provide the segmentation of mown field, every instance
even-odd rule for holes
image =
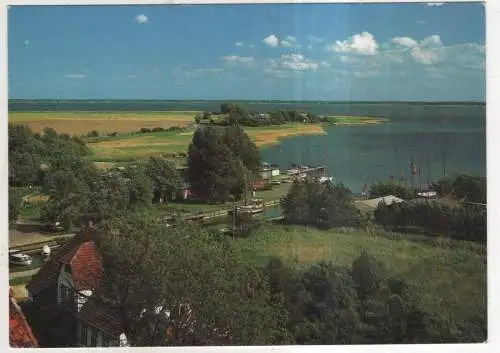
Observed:
[[[419,297],[425,307],[455,321],[466,320],[471,316],[486,311],[486,249],[481,246],[465,242],[440,243],[439,239],[422,236],[408,236],[398,235],[391,237],[357,231],[322,231],[312,228],[268,224],[254,236],[235,240],[233,244],[248,260],[258,264],[264,264],[271,255],[278,256],[287,263],[294,266],[304,266],[320,260],[327,260],[341,266],[351,266],[353,261],[365,250],[384,265],[389,276],[400,276],[404,278]]]
[[[148,112],[66,112],[63,111],[59,112],[9,112],[9,122],[24,124],[28,125],[34,132],[41,132],[46,127],[51,127],[59,133],[64,133],[80,135],[85,134],[93,130],[103,133],[125,133],[138,131],[141,128],[152,128],[159,127],[166,128],[174,126],[187,126],[192,123],[197,112],[193,111]]]

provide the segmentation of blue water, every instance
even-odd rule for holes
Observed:
[[[422,170],[422,176],[413,180],[415,184],[423,183],[440,177],[445,173],[449,175],[458,172],[475,173],[486,176],[486,104],[470,103],[416,103],[394,102],[369,103],[351,102],[302,102],[246,101],[238,103],[250,110],[264,112],[282,109],[294,109],[327,115],[348,115],[389,118],[390,122],[379,125],[370,125],[354,127],[328,127],[325,136],[302,136],[285,139],[280,145],[265,149],[262,154],[265,161],[287,168],[291,162],[312,165],[327,164],[330,174],[348,186],[354,193],[359,193],[366,182],[389,180],[391,175],[398,180],[402,177],[410,183],[410,161],[412,157]],[[9,100],[9,111],[148,111],[193,110],[218,111],[222,101],[91,101]]]

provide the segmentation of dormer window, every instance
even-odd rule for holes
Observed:
[[[71,268],[70,266],[65,264],[64,266],[63,264],[63,271],[66,273],[71,274]]]

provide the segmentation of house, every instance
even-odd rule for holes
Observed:
[[[262,168],[260,174],[261,178],[266,180],[276,176],[279,176],[280,174],[280,169],[276,167],[264,167],[266,168]]]
[[[14,297],[13,292],[11,288],[9,288],[9,338],[10,346],[14,348],[37,348],[38,344],[37,340],[33,334],[31,328],[28,323],[21,309],[17,303]]]
[[[388,195],[388,196],[371,199],[365,200],[360,200],[355,202],[355,206],[363,213],[371,213],[375,211],[378,207],[378,206],[382,201],[386,203],[385,204],[389,205],[394,203],[398,203],[405,202],[405,200],[404,200],[392,195]]]
[[[103,275],[102,262],[102,257],[97,247],[98,234],[96,230],[91,228],[86,228],[77,234],[57,251],[32,278],[31,282],[26,286],[29,299],[40,306],[50,308],[50,312],[56,311],[64,313],[63,317],[70,318],[66,323],[61,323],[61,327],[66,328],[74,333],[74,340],[77,346],[90,347],[113,346],[128,346],[127,341],[118,317],[109,307],[103,304],[93,296],[101,281]]]

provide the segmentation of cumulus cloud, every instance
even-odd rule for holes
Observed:
[[[134,19],[137,23],[142,24],[144,24],[148,22],[148,20],[149,20],[147,16],[143,14],[141,14],[137,15]]]
[[[30,42],[29,40],[25,40],[24,43],[25,46],[27,46],[31,43]]]
[[[280,45],[284,47],[294,47],[297,45],[296,42],[296,38],[293,36],[287,36],[285,39],[280,41]]]
[[[426,65],[432,65],[440,60],[440,54],[439,49],[442,48],[443,44],[439,35],[432,35],[425,38],[419,42],[412,38],[408,37],[394,37],[390,42],[396,46],[396,52],[389,52],[393,58],[397,58],[399,54],[405,54],[405,52],[397,52],[397,47],[408,49],[411,57],[418,63]]]
[[[435,34],[419,40],[411,37],[397,36],[386,42],[379,45],[375,55],[361,55],[355,50],[348,50],[336,51],[339,55],[334,55],[333,59],[350,71],[354,77],[369,77],[374,75],[378,72],[393,75],[398,72],[420,72],[433,79],[438,79],[450,75],[458,75],[468,73],[484,74],[485,64],[485,46],[474,43],[465,43],[446,46],[439,35]]]
[[[351,37],[346,40],[342,41],[337,41],[334,43],[327,46],[327,51],[342,53],[350,53],[364,55],[373,55],[377,54],[378,49],[379,45],[372,34],[367,32],[362,32]]]
[[[87,75],[86,74],[76,73],[70,73],[65,75],[66,78],[75,79],[82,79],[87,77]]]
[[[268,46],[273,47],[278,47],[279,43],[279,40],[277,36],[273,34],[272,34],[265,38],[264,38],[263,42]]]
[[[412,48],[418,45],[418,42],[415,40],[409,37],[394,37],[391,41],[392,43],[406,47]]]
[[[244,46],[243,42],[237,42],[235,45],[238,47],[243,47]]]
[[[318,69],[319,65],[315,62],[311,60],[307,59],[301,54],[285,54],[281,56],[281,67],[295,71],[314,70]]]

